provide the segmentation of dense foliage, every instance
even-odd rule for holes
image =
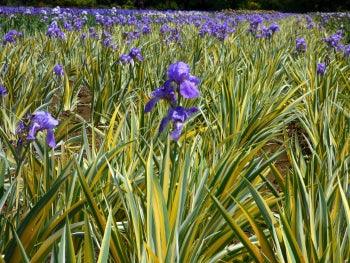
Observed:
[[[0,262],[312,262],[346,262],[350,257],[350,45],[343,29],[348,27],[349,14],[321,14],[316,17],[275,13],[264,14],[134,11],[113,9],[85,10],[75,9],[1,8],[0,21],[1,46],[0,51],[0,230]]]
[[[239,8],[246,9],[262,9],[300,12],[313,11],[332,11],[349,10],[350,6],[350,0],[280,0],[215,0],[165,0],[161,1],[157,0],[38,0],[2,0],[0,3],[9,5],[56,6],[54,5],[65,6],[81,6],[85,7],[102,6],[117,6],[131,8],[131,7],[142,8],[175,9],[215,10],[228,9],[235,9]]]

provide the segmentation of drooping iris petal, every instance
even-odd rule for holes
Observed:
[[[36,134],[39,130],[40,129],[40,125],[37,123],[32,123],[29,127],[29,129],[27,139],[30,140],[35,140]]]
[[[171,114],[169,113],[170,116],[173,121],[178,122],[185,122],[187,118],[187,116],[186,109],[183,107],[179,106],[177,107],[173,110],[172,110]]]
[[[181,82],[180,87],[180,93],[184,98],[189,99],[197,98],[200,94],[200,93],[196,84],[196,83],[189,80],[185,80]]]
[[[160,99],[159,97],[153,97],[145,106],[144,112],[147,113],[151,111],[154,107],[156,104]]]
[[[197,112],[198,112],[198,108],[196,107],[192,107],[187,109],[186,108],[186,113],[188,117],[190,117]]]
[[[144,60],[143,56],[140,54],[139,54],[135,56],[136,59],[141,62],[142,61]]]
[[[151,111],[157,102],[162,99],[167,101],[170,102],[171,105],[175,105],[177,101],[176,94],[173,87],[172,86],[170,81],[166,81],[163,86],[154,90],[151,95],[152,97],[150,101],[146,104],[144,112],[146,113]]]
[[[170,132],[170,136],[171,136],[173,140],[177,141],[181,135],[182,130],[184,125],[184,123],[180,122],[175,122],[173,126],[173,129],[171,133]]]
[[[46,142],[51,148],[55,148],[56,147],[56,143],[55,139],[54,132],[52,129],[48,129],[47,131]]]
[[[159,127],[159,133],[162,133],[170,121],[171,119],[169,115],[168,115],[162,119]]]

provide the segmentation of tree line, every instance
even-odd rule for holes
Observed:
[[[350,0],[267,0],[0,0],[0,5],[17,5],[40,6],[69,6],[92,7],[101,7],[114,6],[124,8],[144,8],[167,9],[198,10],[212,10],[235,9],[264,10],[274,10],[298,12],[319,11],[342,11],[350,9]]]

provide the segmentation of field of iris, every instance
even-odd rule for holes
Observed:
[[[274,13],[226,13],[123,10],[114,9],[14,8],[2,7],[0,14],[0,160],[0,262],[285,262],[346,262],[350,257],[350,49],[348,31],[350,16],[343,13],[302,15]]]

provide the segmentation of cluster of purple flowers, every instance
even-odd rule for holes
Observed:
[[[206,35],[212,36],[218,39],[219,40],[223,41],[229,36],[235,32],[235,28],[231,26],[227,23],[215,23],[212,21],[208,21],[208,22],[203,24],[199,30],[199,34],[202,38],[203,37]]]
[[[159,129],[159,133],[163,132],[169,123],[172,122],[173,126],[170,134],[173,140],[178,140],[180,136],[185,123],[188,119],[198,111],[197,107],[186,108],[179,105],[179,98],[180,96],[186,99],[192,99],[197,98],[200,94],[198,87],[200,80],[196,77],[190,74],[190,68],[185,62],[177,62],[170,65],[167,72],[167,76],[168,78],[163,85],[152,92],[150,101],[145,106],[145,113],[150,112],[159,101],[162,100],[166,101],[169,105],[168,113],[161,121]]]
[[[254,35],[255,36],[258,32],[259,26],[264,20],[262,16],[258,15],[254,15],[249,18],[249,27],[248,31]]]
[[[139,26],[140,28],[140,32],[141,30],[142,34],[147,35],[151,33],[152,31],[151,25],[149,24],[143,24]]]
[[[123,37],[126,41],[127,44],[129,44],[133,41],[139,39],[141,35],[140,31],[136,30],[127,32],[123,32]]]
[[[166,24],[166,23],[161,26],[159,31],[161,35],[167,44],[179,42],[181,41],[181,37],[180,30],[179,31],[177,27],[173,28]]]
[[[305,16],[307,27],[307,29],[311,29],[314,28],[315,24],[310,16],[306,15],[308,16]]]
[[[47,131],[46,139],[46,143],[52,148],[56,148],[56,142],[54,134],[54,128],[58,126],[59,122],[54,118],[53,118],[51,114],[45,111],[38,111],[33,114],[29,116],[24,120],[20,121],[16,130],[16,134],[20,135],[20,142],[26,141],[29,142],[35,140],[38,132],[43,131]]]
[[[74,29],[73,25],[69,22],[67,21],[66,20],[63,24],[64,29],[68,31],[69,32],[73,31]]]
[[[324,41],[330,49],[335,49],[333,50],[341,52],[343,53],[345,57],[349,57],[350,55],[350,45],[343,45],[341,42],[344,36],[344,32],[342,30],[338,30],[336,33],[330,36],[323,39]]]
[[[60,28],[58,25],[57,21],[52,21],[48,28],[46,35],[52,38],[66,39],[65,38],[65,34]]]
[[[123,64],[127,64],[133,62],[135,60],[140,61],[140,62],[144,60],[143,55],[142,57],[141,50],[138,48],[134,48],[136,47],[132,48],[128,54],[123,54],[119,57],[119,61]]]
[[[343,36],[342,32],[339,31],[332,35],[323,39],[326,44],[327,42],[328,47],[331,48],[338,49],[340,44],[341,39],[342,41]]]
[[[307,48],[307,46],[306,42],[304,38],[297,38],[296,41],[296,48],[297,52],[305,52]]]
[[[279,31],[280,29],[279,25],[275,23],[274,23],[269,26],[270,27],[262,26],[259,34],[258,32],[256,35],[257,38],[267,38],[267,39],[272,37],[275,33]]]
[[[102,33],[102,42],[105,47],[108,47],[114,50],[118,49],[117,48],[116,44],[113,43],[112,37],[111,33],[105,30]]]
[[[349,57],[350,55],[350,45],[345,45],[342,49],[343,52],[345,57]]]
[[[280,30],[280,28],[278,24],[277,23],[273,23],[268,26],[268,27],[262,24],[264,20],[264,18],[262,16],[258,15],[254,15],[250,17],[249,22],[250,22],[248,32],[249,32],[254,36],[257,38],[267,38],[267,39],[271,38],[274,34]],[[261,24],[261,28],[260,26]]]
[[[22,36],[22,33],[19,32],[15,30],[11,30],[7,32],[3,37],[3,43],[4,45],[8,43],[15,43],[20,36]]]
[[[90,27],[89,30],[89,37],[93,39],[98,39],[98,35],[95,29],[96,28]]]

